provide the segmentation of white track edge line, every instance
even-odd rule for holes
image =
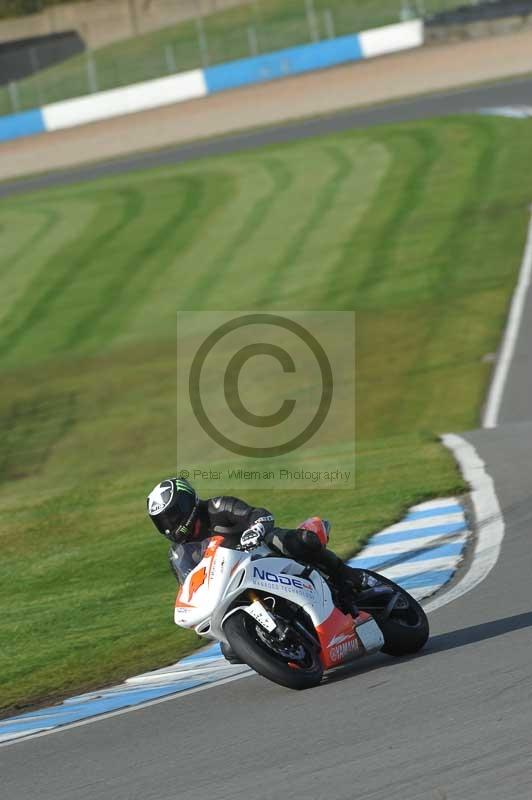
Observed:
[[[490,387],[482,421],[483,428],[491,429],[497,426],[499,413],[508,373],[513,357],[521,323],[525,302],[531,279],[532,271],[532,215],[529,222],[526,244],[517,285],[515,289],[499,355]]]
[[[472,445],[463,438],[455,434],[446,434],[441,437],[444,445],[451,450],[460,467],[464,477],[471,487],[471,499],[475,512],[477,535],[472,563],[463,578],[449,591],[429,602],[424,607],[426,612],[429,613],[451,602],[473,589],[486,578],[497,562],[505,532],[505,525],[492,478],[485,469],[485,463]]]

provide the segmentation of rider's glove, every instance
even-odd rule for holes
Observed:
[[[259,546],[263,539],[265,531],[263,523],[258,522],[253,525],[242,534],[240,542],[240,547],[244,550],[251,550]]]

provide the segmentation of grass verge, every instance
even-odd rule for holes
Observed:
[[[0,364],[3,376],[0,403],[1,602],[0,705],[4,711],[123,678],[127,674],[172,661],[198,644],[195,636],[175,629],[172,620],[173,581],[165,563],[165,543],[158,540],[144,514],[144,496],[156,481],[175,470],[175,310],[180,309],[355,309],[357,313],[357,490],[254,492],[246,499],[271,506],[280,524],[294,525],[309,512],[320,512],[334,520],[333,547],[346,556],[381,525],[399,517],[410,503],[463,488],[451,458],[437,442],[437,432],[475,427],[489,376],[485,354],[495,351],[521,257],[530,198],[529,121],[463,117],[348,133],[21,196],[0,204],[1,230]],[[203,480],[197,486],[203,496],[221,489]]]

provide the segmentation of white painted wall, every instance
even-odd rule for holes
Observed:
[[[139,83],[133,85],[44,106],[42,110],[46,129],[52,131],[158,107],[205,96],[207,92],[203,70],[195,70],[163,78]]]
[[[362,51],[364,58],[369,58],[420,46],[424,43],[424,28],[422,20],[413,20],[411,21],[369,30],[360,33],[359,37]]]

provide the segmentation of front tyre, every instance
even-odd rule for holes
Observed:
[[[291,689],[300,690],[317,686],[321,681],[323,670],[317,651],[305,638],[300,636],[294,631],[289,631],[292,635],[283,640],[278,639],[274,634],[268,634],[246,611],[237,611],[229,617],[224,624],[224,633],[231,647],[240,659],[261,675],[278,684]]]
[[[429,637],[429,623],[424,610],[418,602],[405,590],[397,584],[381,575],[369,570],[363,570],[378,581],[375,587],[362,593],[362,597],[358,600],[361,610],[367,610],[372,614],[382,633],[385,641],[382,652],[397,657],[411,655],[422,649]],[[397,597],[390,611],[388,604],[396,593]]]

